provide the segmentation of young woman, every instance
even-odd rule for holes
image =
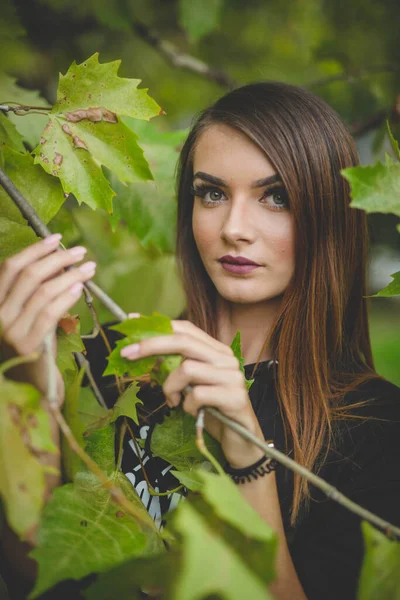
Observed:
[[[214,406],[262,439],[273,439],[276,447],[319,474],[351,498],[390,521],[399,525],[400,475],[396,460],[400,449],[400,390],[374,372],[368,329],[365,280],[367,237],[365,213],[349,208],[349,189],[339,170],[358,163],[354,143],[337,115],[322,101],[302,89],[278,83],[257,83],[232,91],[202,113],[194,125],[181,152],[178,179],[177,254],[187,301],[184,319],[173,321],[174,335],[150,338],[122,351],[129,360],[157,354],[180,353],[185,359],[158,390],[143,386],[140,393],[148,413],[165,400],[171,409],[183,401],[183,409],[195,416],[201,406]],[[237,484],[246,499],[279,535],[277,579],[269,588],[279,600],[355,599],[363,548],[359,519],[280,466],[272,473]],[[64,312],[73,305],[81,283],[93,276],[93,271],[72,270],[58,276],[60,269],[84,256],[56,251],[57,239],[51,243],[41,242],[9,259],[0,269],[0,317],[9,351],[22,354],[38,349]],[[157,522],[181,497],[150,497],[140,464],[144,462],[149,481],[160,492],[176,487],[168,464],[150,454],[151,428],[163,415],[158,412],[134,431],[147,441],[140,461],[137,447],[127,439],[121,466]],[[261,451],[207,415],[206,428],[221,444],[231,472],[249,472],[263,459]],[[87,340],[88,355],[99,383],[105,364],[105,352],[101,340]],[[246,376],[256,378],[249,394],[229,344],[240,329]],[[45,390],[45,370],[41,360],[17,375]],[[105,377],[100,383],[110,402],[116,397]],[[109,330],[111,342],[119,336]],[[61,402],[64,390],[59,380]]]

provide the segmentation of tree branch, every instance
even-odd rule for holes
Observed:
[[[142,23],[136,21],[131,24],[132,29],[136,35],[160,53],[169,63],[175,67],[183,69],[204,77],[230,90],[238,87],[238,83],[222,70],[211,67],[202,61],[188,54],[182,52],[171,42],[161,39],[155,32],[150,30],[147,26]]]
[[[400,539],[400,529],[352,501],[327,482],[293,460],[286,455],[275,448],[271,447],[265,442],[261,441],[244,427],[221,413],[217,409],[210,407],[206,407],[205,410],[243,437],[245,440],[249,441],[263,450],[268,457],[275,459],[279,463],[305,478],[316,487],[325,493],[328,498],[337,502],[358,516],[383,530],[388,536]]]

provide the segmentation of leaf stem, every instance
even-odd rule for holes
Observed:
[[[171,490],[164,492],[158,492],[154,489],[149,480],[142,460],[140,452],[140,448],[137,441],[135,436],[128,422],[125,417],[125,422],[129,432],[132,440],[135,446],[136,453],[138,457],[143,473],[146,482],[148,487],[149,493],[154,496],[167,496],[184,488],[182,484],[175,488]]]
[[[207,448],[204,439],[203,435],[204,427],[204,418],[205,414],[204,409],[200,409],[197,416],[196,425],[196,444],[198,448],[201,453],[212,465],[218,474],[225,476],[227,476],[223,469],[219,463],[212,454]]]
[[[26,356],[20,356],[14,357],[8,360],[0,365],[0,374],[2,375],[8,370],[15,367],[28,362],[32,362],[38,359],[40,355],[36,352]]]

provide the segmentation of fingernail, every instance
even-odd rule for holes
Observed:
[[[54,243],[62,238],[62,234],[57,233],[49,236],[44,239],[43,242],[45,245],[49,245]]]
[[[125,347],[121,350],[120,355],[123,357],[127,357],[127,356],[131,357],[139,354],[140,349],[140,345],[138,344],[132,344],[134,345],[129,345]]]
[[[74,255],[72,256],[83,255],[87,252],[87,249],[85,247],[81,246],[77,246],[68,250],[69,254]]]
[[[74,295],[80,295],[81,292],[83,288],[83,283],[79,282],[76,282],[76,283],[72,285],[70,289],[70,293]]]
[[[79,268],[80,271],[85,272],[94,271],[96,267],[97,266],[95,262],[91,261],[85,263],[81,266]]]
[[[138,318],[140,317],[140,313],[128,313],[128,318]]]

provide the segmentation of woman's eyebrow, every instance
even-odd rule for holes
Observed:
[[[199,178],[208,182],[224,187],[230,187],[226,182],[219,178],[204,172],[199,171],[194,174],[194,179]],[[281,177],[277,174],[255,181],[251,186],[252,188],[256,188],[263,187],[276,183],[282,183]]]

